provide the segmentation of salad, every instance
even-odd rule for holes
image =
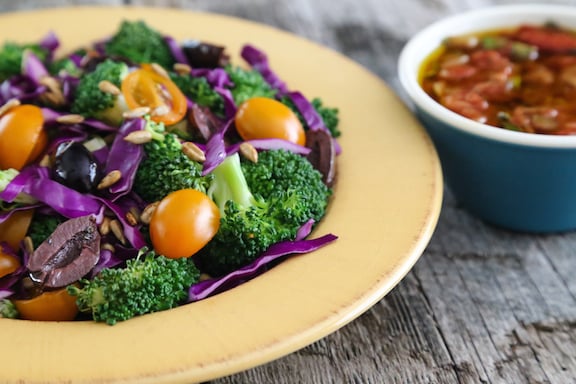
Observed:
[[[194,40],[180,42],[157,31],[143,21],[124,20],[114,34],[62,56],[57,52],[60,42],[55,33],[48,33],[41,41],[24,44],[7,42],[0,49],[0,317],[45,321],[92,320],[111,324],[203,299],[236,286],[268,270],[290,255],[311,252],[338,239],[330,233],[313,238],[308,236],[327,213],[336,178],[336,157],[340,152],[338,110],[289,88],[269,65],[266,54],[250,44],[240,50],[246,66],[232,64],[225,47]]]

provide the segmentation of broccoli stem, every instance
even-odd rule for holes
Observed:
[[[247,208],[253,205],[255,200],[248,186],[246,179],[242,170],[239,155],[236,153],[226,158],[218,167],[213,170],[214,179],[208,191],[208,195],[212,198],[219,208],[222,216],[225,216],[225,207],[227,201],[232,201],[243,208]]]

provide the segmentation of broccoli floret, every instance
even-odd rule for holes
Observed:
[[[286,151],[271,151],[260,153],[258,163],[241,163],[237,154],[230,156],[214,170],[214,182],[208,192],[221,210],[220,228],[214,238],[200,251],[198,258],[201,266],[207,273],[218,276],[230,272],[251,262],[271,245],[278,242],[293,239],[301,225],[312,218],[319,220],[324,214],[330,192],[323,184],[321,175],[302,157]],[[260,183],[269,184],[270,188],[263,187]],[[275,169],[275,167],[286,167],[286,169]]]
[[[332,137],[336,138],[340,136],[341,132],[339,129],[339,111],[337,108],[333,108],[327,107],[323,105],[323,101],[319,98],[315,98],[310,102],[316,111],[322,118],[325,126],[330,132]],[[300,121],[305,129],[309,128],[305,120],[290,98],[285,96],[280,101],[290,108],[298,117]]]
[[[238,105],[247,100],[254,97],[263,97],[274,98],[277,92],[267,83],[259,72],[255,70],[247,70],[240,67],[235,67],[228,65],[225,69],[228,74],[230,79],[233,84],[230,89],[231,92],[236,105]]]
[[[120,88],[123,79],[128,73],[128,66],[124,63],[107,59],[95,67],[94,70],[83,75],[80,80],[76,90],[74,99],[71,109],[72,113],[80,114],[86,117],[91,117],[99,119],[114,125],[119,125],[123,119],[122,113],[128,109],[122,96],[107,92],[102,91],[99,86],[100,82],[106,80]]]
[[[252,261],[271,244],[289,238],[288,234],[276,223],[274,215],[269,212],[269,205],[264,200],[254,196],[250,191],[243,173],[238,153],[228,157],[213,171],[214,181],[208,193],[220,209],[220,228],[215,236],[199,253],[197,257],[203,270],[212,275],[217,276],[230,272]]]
[[[22,73],[22,63],[23,55],[26,50],[29,50],[35,54],[39,59],[43,61],[47,58],[48,52],[37,44],[19,44],[11,42],[6,42],[0,49],[0,82],[3,81],[12,76],[17,75]]]
[[[29,226],[27,234],[32,240],[32,244],[36,247],[46,240],[49,236],[50,237],[58,225],[62,223],[66,220],[63,216],[57,215],[48,215],[37,213],[35,213]]]
[[[261,196],[271,204],[278,205],[280,209],[281,218],[287,222],[293,222],[298,227],[309,219],[320,221],[325,213],[332,190],[323,183],[321,174],[305,157],[285,150],[260,151],[257,164],[247,160],[242,162],[242,168],[247,180],[248,186],[253,193]]]
[[[136,172],[133,189],[141,198],[148,202],[159,201],[171,192],[182,189],[191,188],[204,192],[208,189],[212,176],[202,176],[202,164],[191,160],[183,153],[181,144],[177,136],[172,133],[165,133],[163,124],[149,121],[146,128],[156,133],[154,140],[143,145],[145,155]]]
[[[104,322],[110,325],[144,314],[170,309],[186,301],[188,294],[188,288],[199,279],[200,272],[192,261],[188,258],[170,259],[143,248],[137,258],[128,260],[125,268],[116,268],[104,269],[91,280],[84,279],[80,281],[80,287],[73,285],[67,287],[68,292],[72,295],[77,297],[77,304],[80,311],[90,313],[95,321]]]
[[[19,314],[13,302],[7,299],[1,299],[0,302],[0,318],[10,318],[15,319],[19,317]]]
[[[73,55],[77,56],[82,57],[86,55],[86,50],[82,49],[74,51],[71,55],[52,61],[49,65],[49,70],[51,74],[58,75],[64,73],[74,77],[81,77],[83,70],[72,58]]]
[[[75,92],[74,102],[71,107],[73,113],[81,114],[87,117],[92,117],[101,119],[118,124],[122,119],[122,114],[127,108],[122,97],[109,92],[105,92],[101,90],[99,84],[103,81],[108,81],[116,86],[120,88],[122,81],[128,74],[128,66],[124,63],[107,59],[96,66],[93,71],[87,73],[82,76]]]
[[[339,129],[339,110],[336,108],[332,108],[324,106],[322,100],[319,98],[314,98],[311,102],[313,106],[322,118],[325,125],[331,133],[332,137],[336,138],[341,135],[341,131]]]
[[[129,21],[125,20],[121,24],[119,29],[116,33],[105,45],[105,52],[109,55],[122,57],[136,64],[147,63],[156,63],[168,69],[172,67],[175,61],[172,55],[168,45],[162,35],[142,21]]]
[[[170,73],[170,78],[178,87],[183,93],[186,96],[199,105],[210,109],[215,114],[219,116],[224,116],[224,104],[222,96],[215,91],[204,77],[195,77],[183,74]]]

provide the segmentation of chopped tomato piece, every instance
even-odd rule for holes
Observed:
[[[126,101],[127,106],[131,109],[142,107],[149,107],[151,111],[151,119],[157,122],[161,122],[167,125],[172,125],[182,120],[186,114],[187,108],[187,103],[186,98],[177,86],[166,76],[160,74],[154,70],[152,66],[148,65],[144,65],[140,68],[130,73],[123,81],[121,85],[122,93]]]
[[[21,264],[19,259],[14,255],[4,251],[4,250],[0,245],[0,278],[1,278],[14,272],[20,268]]]
[[[76,298],[72,296],[68,293],[66,288],[62,288],[54,291],[46,291],[37,296],[30,299],[12,300],[22,319],[42,321],[70,321],[74,319],[78,313],[78,308],[76,304]]]
[[[0,224],[0,242],[5,242],[14,250],[18,250],[20,243],[25,237],[33,215],[33,210],[31,209],[26,210],[16,211],[11,214],[9,218]]]
[[[33,105],[20,105],[11,109],[6,113],[0,117],[0,169],[4,169],[13,168],[20,171],[24,166],[37,159],[46,147],[48,139],[45,130],[43,129],[44,119],[40,108]]]

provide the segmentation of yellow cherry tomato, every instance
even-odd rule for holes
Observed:
[[[191,257],[210,241],[218,231],[220,224],[220,215],[218,207],[205,193],[192,189],[183,189],[171,193],[160,201],[151,218],[149,227],[152,244],[156,252],[170,258]]]
[[[120,86],[127,105],[131,109],[142,107],[149,107],[153,113],[151,113],[151,119],[157,122],[161,122],[167,125],[172,125],[182,120],[186,114],[187,108],[187,101],[185,96],[176,85],[168,77],[161,75],[152,69],[150,65],[143,64],[141,68],[134,71],[127,75]]]
[[[78,313],[78,308],[76,304],[76,298],[68,294],[66,288],[62,288],[54,291],[47,291],[31,299],[12,300],[22,319],[42,321],[73,321]]]
[[[34,212],[31,208],[26,210],[16,211],[11,214],[9,218],[0,224],[0,242],[6,242],[11,248],[15,250],[19,249],[20,242],[24,239],[28,230]]]
[[[0,278],[1,278],[14,272],[21,266],[20,260],[12,254],[4,252],[0,246]]]
[[[303,127],[297,116],[290,108],[278,101],[270,98],[259,97],[255,97],[247,100],[239,106],[235,116],[235,125],[239,134],[244,140],[274,138],[283,139],[301,145],[305,145],[306,139]]]
[[[46,132],[43,128],[44,120],[41,109],[35,105],[18,105],[11,109],[0,118],[0,169],[4,169],[13,168],[19,170],[36,159],[43,151],[46,148],[48,140]]]

